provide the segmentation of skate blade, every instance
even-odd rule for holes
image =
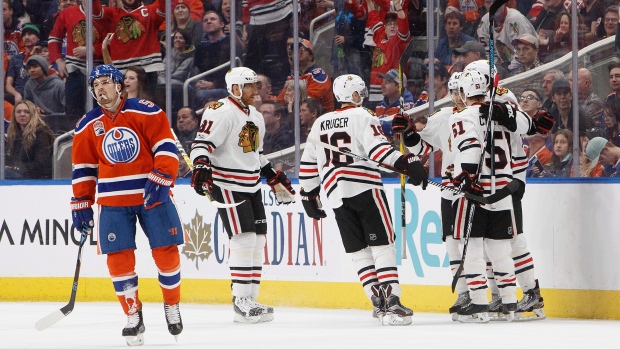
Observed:
[[[542,320],[546,319],[546,315],[542,309],[534,309],[536,310],[525,312],[521,312],[515,313],[515,317],[514,321],[520,322],[525,321],[531,321]]]
[[[126,336],[124,337],[128,346],[142,346],[144,343],[144,335],[141,333],[140,333],[136,336]]]
[[[264,313],[266,314],[261,314],[259,318],[259,322],[269,322],[274,320],[274,314],[272,313]]]
[[[462,323],[488,323],[490,320],[488,313],[475,313],[477,314],[465,315],[458,315],[458,321]]]
[[[382,324],[386,324],[392,326],[403,326],[410,325],[412,322],[412,317],[410,316],[401,316],[403,317],[393,314],[388,314],[383,317],[383,319]]]
[[[506,315],[500,312],[488,312],[489,320],[492,321],[506,321]]]
[[[260,322],[260,316],[247,316],[247,317],[236,313],[233,321],[237,323],[242,323],[255,324]]]
[[[458,321],[458,318],[459,316],[457,312],[454,312],[450,314],[452,319],[452,321]]]

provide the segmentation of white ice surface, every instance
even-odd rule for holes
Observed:
[[[326,310],[276,307],[274,322],[258,324],[238,324],[232,322],[233,314],[232,306],[180,304],[184,330],[177,343],[167,331],[162,304],[144,303],[143,310],[146,329],[144,347],[169,348],[228,348],[251,349],[298,348],[343,349],[354,348],[387,349],[497,348],[501,349],[516,348],[520,349],[543,348],[555,349],[578,348],[583,349],[620,348],[620,321],[553,319],[523,323],[462,324],[453,322],[447,314],[415,313],[412,325],[402,327],[380,326],[369,311],[344,309]],[[120,333],[127,320],[118,303],[82,303],[78,302],[73,312],[52,327],[40,332],[34,329],[34,323],[42,317],[62,307],[64,303],[0,303],[0,348],[128,348]]]

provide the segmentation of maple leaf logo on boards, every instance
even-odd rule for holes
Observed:
[[[195,216],[191,220],[189,224],[182,224],[187,237],[187,241],[184,246],[182,252],[189,260],[195,261],[196,267],[199,270],[199,262],[207,259],[213,251],[209,244],[211,240],[211,224],[203,224],[203,217],[196,212]]]

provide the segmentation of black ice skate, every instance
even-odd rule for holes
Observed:
[[[260,317],[262,313],[262,309],[255,304],[251,299],[251,297],[233,297],[233,304],[235,313],[234,322],[245,323],[256,323],[260,322]]]
[[[176,341],[178,340],[178,336],[183,330],[183,326],[179,308],[179,303],[173,305],[169,305],[164,302],[165,315],[168,327],[169,332],[173,335]]]
[[[128,319],[127,324],[122,331],[122,335],[125,339],[128,346],[142,346],[144,343],[144,339],[143,334],[145,331],[145,327],[143,321],[142,311],[140,310],[133,314],[128,315]]]
[[[464,306],[468,304],[471,300],[469,296],[469,293],[470,292],[466,291],[459,294],[454,304],[450,307],[449,312],[451,314],[453,322],[458,320],[458,311]]]
[[[489,322],[489,314],[488,316],[489,308],[489,304],[475,304],[470,302],[459,310],[457,313],[458,315],[458,321],[464,323],[485,323]]]
[[[377,285],[372,285],[371,289],[373,293],[373,296],[371,296],[371,301],[373,305],[373,310],[372,314],[373,318],[377,318],[382,325],[383,323],[383,317],[385,314],[385,300],[381,291],[380,287]]]
[[[504,315],[504,319],[509,322],[512,322],[515,318],[515,313],[517,309],[517,303],[508,303],[506,304],[502,304],[502,314]]]
[[[385,314],[384,318],[387,318],[388,325],[408,325],[412,323],[412,319],[413,311],[410,309],[402,305],[398,296],[391,294],[392,288],[390,284],[381,286],[381,290],[383,294],[385,301]]]
[[[538,280],[536,280],[536,285],[534,289],[529,290],[524,293],[522,300],[518,302],[517,306],[517,310],[515,314],[515,320],[518,321],[541,320],[546,318],[546,315],[543,309],[544,305],[543,299],[540,294],[540,289],[538,285]]]
[[[488,315],[490,320],[493,321],[501,321],[505,320],[505,316],[502,312],[502,300],[500,295],[498,294],[492,294],[492,299],[490,303],[489,304],[489,308]]]
[[[260,303],[253,297],[248,297],[255,307],[257,307],[261,309],[262,313],[261,313],[259,322],[269,322],[273,320],[274,318],[274,308],[269,306],[264,305]]]

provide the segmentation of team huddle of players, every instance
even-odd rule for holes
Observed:
[[[551,120],[547,114],[536,115],[535,120],[519,110],[515,97],[508,89],[496,88],[493,100],[489,103],[489,65],[487,61],[476,61],[452,78],[449,84],[455,107],[442,109],[429,117],[427,127],[420,133],[416,132],[408,115],[397,115],[393,120],[393,129],[401,134],[409,152],[403,155],[388,142],[374,113],[360,106],[369,94],[362,79],[355,75],[342,75],[333,80],[333,91],[342,108],[321,116],[313,125],[300,164],[301,200],[307,215],[317,220],[326,217],[319,196],[322,187],[333,209],[345,250],[351,257],[364,290],[373,306],[373,316],[390,325],[411,325],[412,311],[400,302],[401,295],[394,244],[395,236],[389,207],[377,162],[409,175],[408,183],[425,188],[429,179],[417,156],[439,149],[443,150],[444,184],[477,195],[486,196],[516,180],[520,185],[518,192],[491,205],[477,206],[457,195],[442,191],[443,234],[454,274],[461,260],[460,240],[468,240],[463,275],[457,282],[458,300],[450,310],[454,319],[464,322],[487,322],[490,318],[525,319],[524,314],[532,312],[532,318],[544,318],[543,305],[531,258],[522,234],[521,199],[525,190],[524,178],[526,162],[520,135],[535,132],[548,132]],[[150,101],[123,97],[123,75],[110,64],[94,68],[87,83],[99,106],[87,113],[76,125],[73,152],[72,209],[73,225],[79,229],[94,229],[93,203],[97,192],[98,214],[98,250],[107,256],[107,263],[115,291],[129,321],[121,333],[129,345],[143,345],[145,328],[138,291],[138,276],[135,271],[136,222],[140,223],[148,239],[157,268],[169,332],[176,338],[183,330],[179,306],[181,277],[178,245],[185,242],[182,227],[171,193],[178,166],[177,147],[165,113]],[[274,309],[258,302],[267,227],[261,192],[261,177],[265,178],[280,205],[295,202],[295,191],[285,174],[273,168],[262,152],[265,124],[262,116],[252,104],[261,86],[257,74],[248,67],[230,69],[225,78],[229,96],[206,107],[188,161],[193,167],[191,184],[197,194],[207,196],[217,208],[230,240],[229,263],[235,322],[257,323],[274,320]],[[494,158],[490,158],[487,134],[493,134]],[[516,281],[524,291],[524,298],[517,303]],[[486,289],[491,288],[493,299],[489,305]],[[361,159],[349,154],[362,154]]]

